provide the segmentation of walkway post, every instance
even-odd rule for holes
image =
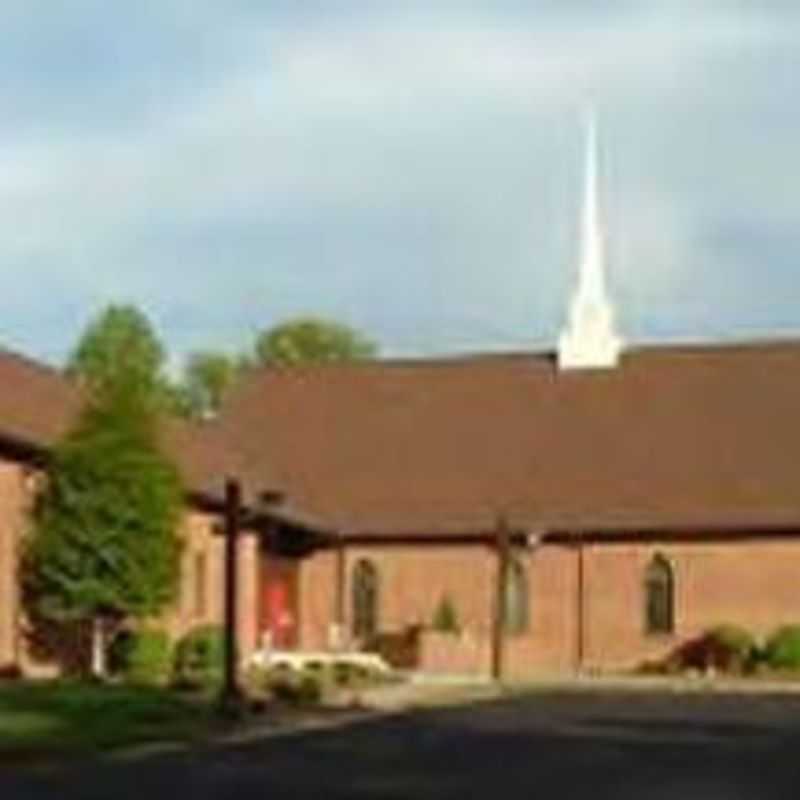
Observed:
[[[499,517],[495,537],[495,544],[497,555],[497,570],[495,586],[496,590],[492,623],[491,678],[499,683],[504,678],[505,656],[506,622],[506,605],[510,552],[510,533],[505,517]]]
[[[335,605],[334,612],[336,631],[333,644],[335,650],[340,651],[344,650],[345,630],[345,594],[346,574],[345,547],[340,537],[336,544],[336,566]]]
[[[223,684],[220,696],[220,711],[227,715],[237,715],[241,712],[243,697],[238,678],[238,615],[237,611],[238,589],[238,542],[241,519],[241,487],[239,481],[229,477],[225,484],[224,519],[225,554],[224,625],[224,665]]]

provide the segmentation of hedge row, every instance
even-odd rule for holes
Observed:
[[[111,642],[110,663],[113,672],[131,683],[144,684],[166,684],[171,682],[180,687],[191,688],[212,687],[221,683],[224,663],[224,636],[222,628],[210,625],[195,628],[178,641],[174,647],[164,631],[146,629],[122,632]]]
[[[700,636],[682,644],[657,666],[661,671],[676,672],[691,669],[704,670],[713,669],[720,672],[735,674],[742,674],[764,669],[780,671],[800,671],[800,625],[788,625],[780,627],[761,643],[749,631],[739,626],[727,624],[712,628]]]

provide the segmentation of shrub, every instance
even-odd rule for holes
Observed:
[[[175,659],[174,672],[176,681],[179,685],[196,688],[212,687],[222,682],[224,668],[225,644],[223,628],[217,626],[207,625],[198,627],[189,632],[179,641],[175,651]]]
[[[346,687],[353,683],[355,675],[353,664],[346,661],[335,661],[332,668],[334,683],[338,686]]]
[[[300,671],[288,670],[278,670],[271,673],[266,680],[270,694],[276,699],[288,704],[298,706],[315,706],[321,703],[324,693],[324,677],[322,672],[318,670],[304,670]]]
[[[130,683],[146,685],[158,685],[166,683],[169,677],[171,662],[171,643],[165,631],[144,629],[135,631],[124,631],[117,635],[111,645],[109,656],[112,669]]]
[[[23,677],[21,669],[18,665],[14,664],[0,666],[0,681],[14,681],[19,680]]]
[[[457,612],[449,595],[444,595],[436,609],[433,617],[431,626],[433,630],[442,633],[457,633],[461,630]]]
[[[294,682],[295,669],[283,663],[267,667],[260,665],[248,667],[244,675],[244,683],[249,693],[257,695],[272,694],[274,686]]]
[[[662,675],[667,673],[668,667],[664,661],[654,660],[645,660],[638,665],[635,670],[637,674],[646,675]]]
[[[283,679],[274,680],[269,687],[271,695],[276,699],[287,703],[292,704],[296,698],[295,682],[288,678]]]
[[[739,673],[752,669],[757,651],[756,641],[749,632],[738,626],[727,624],[715,627],[700,636],[681,645],[667,660],[665,667],[668,672],[677,670],[694,669],[702,670],[713,668],[724,672]]]
[[[320,705],[323,694],[323,684],[320,678],[308,673],[301,676],[300,680],[297,686],[297,703],[303,705]]]
[[[268,691],[271,671],[262,665],[251,664],[243,671],[242,678],[242,682],[247,694],[251,696],[258,696],[262,695]]]
[[[774,669],[785,669],[794,670],[800,668],[800,625],[788,625],[778,629],[768,638],[764,651],[764,657],[768,665]]]
[[[709,636],[716,645],[721,658],[720,667],[742,671],[752,666],[757,650],[757,643],[752,634],[742,627],[728,624],[716,627],[709,632]]]
[[[376,670],[366,665],[342,660],[340,661],[335,661],[332,668],[332,674],[333,682],[338,686],[348,688],[362,688],[380,682],[380,673]]]
[[[410,625],[401,630],[395,631],[387,631],[375,634],[364,643],[364,651],[378,653],[388,664],[397,669],[413,669],[419,664],[419,657],[421,626],[417,625]]]

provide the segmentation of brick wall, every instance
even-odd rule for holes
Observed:
[[[577,595],[577,575],[574,551],[558,546],[544,546],[528,552],[523,557],[528,569],[530,628],[525,636],[507,636],[505,664],[507,674],[512,677],[522,678],[540,672],[565,672],[573,667],[576,647],[576,626],[575,599]]]
[[[299,568],[298,612],[299,624],[298,639],[300,648],[310,650],[324,650],[332,643],[329,639],[331,625],[336,621],[336,605],[337,555],[333,550],[324,550],[316,552],[302,562]]]
[[[20,611],[18,599],[17,562],[20,537],[27,524],[27,512],[31,494],[26,486],[29,481],[23,468],[17,464],[0,460],[0,668],[16,664],[29,675],[47,676],[57,674],[59,667],[48,658],[44,660],[31,648],[26,646],[26,637],[20,633],[25,627]],[[187,511],[179,533],[183,543],[181,559],[181,576],[174,606],[163,615],[164,626],[176,638],[199,624],[222,624],[224,616],[224,580],[223,539],[213,533],[214,517],[205,513]],[[254,535],[245,533],[240,540],[239,555],[239,636],[242,655],[246,656],[255,649],[257,636],[257,572],[258,540]]]
[[[449,596],[455,608],[462,631],[462,637],[423,636],[420,669],[437,672],[484,673],[489,669],[497,560],[494,550],[482,545],[458,546],[404,546],[350,546],[344,550],[345,587],[344,592],[345,630],[350,630],[352,610],[351,592],[353,568],[359,559],[366,558],[375,563],[380,579],[379,604],[379,626],[382,631],[399,631],[410,625],[431,625],[438,604],[445,595]],[[534,552],[525,551],[517,555],[527,570],[530,627],[525,634],[507,639],[506,664],[510,675],[521,677],[540,671],[568,670],[574,656],[575,628],[574,602],[576,575],[573,552],[562,547],[545,547]],[[301,646],[308,650],[328,647],[330,626],[335,621],[337,557],[334,551],[321,551],[302,563],[301,570]]]
[[[531,678],[538,674],[569,671],[573,667],[576,653],[576,628],[575,603],[577,580],[574,551],[561,547],[549,546],[532,551],[519,551],[515,557],[524,566],[528,584],[528,627],[526,631],[505,637],[503,664],[505,677],[515,679]],[[485,622],[480,626],[468,627],[458,637],[426,634],[422,637],[421,668],[431,672],[470,674],[489,674],[492,661],[491,622],[494,604],[494,582],[496,578],[496,556],[484,550],[491,576],[491,585],[483,612]]]
[[[165,624],[173,637],[178,638],[196,626],[208,624],[222,625],[224,621],[224,538],[214,532],[219,517],[196,511],[190,511],[185,515],[180,534],[183,545],[181,556],[181,577],[174,607],[164,615]],[[239,645],[244,657],[256,648],[257,631],[258,541],[255,535],[243,533],[239,542],[238,577]]]
[[[410,625],[429,624],[442,597],[446,594],[450,596],[463,626],[477,633],[484,633],[491,628],[487,612],[492,599],[494,562],[488,549],[480,547],[359,546],[346,548],[343,555],[345,580],[344,593],[345,630],[349,632],[352,614],[351,588],[354,565],[362,558],[371,560],[377,569],[379,577],[379,626],[382,631],[398,631]],[[333,551],[323,551],[315,554],[301,564],[301,645],[308,648],[327,647],[329,627],[335,620],[337,556]]]
[[[426,631],[420,636],[419,649],[419,668],[427,673],[466,676],[490,675],[492,662],[491,637],[483,635],[476,635],[466,631],[457,634],[439,633],[432,631]]]
[[[757,634],[765,634],[784,622],[800,622],[800,541],[760,539],[725,543],[595,544],[584,546],[583,637],[583,667],[609,670],[632,667],[648,658],[664,655],[681,642],[721,622],[739,623]],[[448,592],[456,608],[464,632],[462,637],[423,636],[421,668],[433,671],[465,673],[488,670],[491,657],[491,628],[496,560],[493,551],[482,547],[349,547],[345,552],[345,615],[349,627],[352,567],[360,557],[372,559],[380,574],[380,629],[397,631],[407,625],[430,623],[440,598]],[[520,554],[528,573],[530,629],[523,635],[506,637],[505,673],[512,678],[534,677],[537,673],[568,672],[576,668],[579,649],[578,610],[578,551],[574,548],[549,545]],[[328,645],[328,627],[335,619],[336,554],[325,550],[302,563],[301,572],[301,646],[316,649]],[[644,572],[655,553],[662,553],[675,567],[676,632],[671,636],[651,636],[644,633]]]
[[[26,511],[28,503],[26,488],[26,476],[22,467],[15,463],[0,459],[0,668],[16,663],[18,659],[18,631],[17,620],[19,599],[18,595],[17,564],[20,535],[26,523]]]
[[[782,623],[800,622],[800,540],[759,538],[734,542],[593,544],[584,546],[583,639],[584,667],[606,669],[627,667],[670,651],[677,643],[721,622],[735,622],[763,635]],[[354,566],[361,557],[371,559],[380,575],[379,622],[382,631],[399,631],[410,625],[429,625],[443,596],[451,597],[464,633],[460,650],[451,639],[430,637],[421,667],[446,672],[488,669],[497,562],[495,552],[486,546],[348,546],[343,552],[345,632],[351,624],[351,580]],[[575,667],[578,650],[578,557],[576,548],[548,545],[518,555],[528,570],[530,630],[507,639],[505,662],[508,676],[522,678],[545,672],[567,672]],[[216,518],[196,511],[187,512],[183,525],[182,580],[174,608],[164,616],[171,634],[179,636],[197,624],[223,622],[223,540],[212,531]],[[39,667],[19,651],[16,563],[30,492],[25,488],[29,481],[20,465],[0,460],[0,667],[21,660],[30,670]],[[304,649],[327,648],[336,614],[337,553],[322,550],[301,562],[299,574],[299,641]],[[663,555],[675,566],[676,635],[651,637],[644,633],[644,572],[655,552]],[[259,544],[256,535],[244,534],[240,543],[240,639],[244,656],[258,645]]]
[[[591,545],[585,552],[586,665],[608,668],[631,665],[651,657],[663,655],[675,646],[678,641],[690,638],[721,622],[737,623],[758,634],[768,633],[781,623],[800,621],[800,540],[758,540],[723,543]],[[644,569],[656,552],[663,554],[672,563],[675,573],[675,636],[647,636],[644,632]]]

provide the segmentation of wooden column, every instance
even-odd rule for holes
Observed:
[[[502,681],[504,674],[504,670],[506,635],[506,603],[510,553],[510,534],[506,519],[501,517],[498,521],[495,538],[495,546],[497,557],[494,610],[492,624],[491,673],[492,680]]]
[[[339,651],[344,649],[345,635],[345,601],[346,570],[345,547],[343,543],[340,539],[336,544],[335,607],[334,612],[335,624],[337,627],[337,636],[336,647]]]
[[[233,713],[241,706],[242,694],[238,678],[238,597],[239,593],[238,578],[238,543],[241,518],[241,487],[238,481],[228,478],[225,485],[224,526],[225,547],[224,624],[225,650],[223,684],[220,697],[220,704],[223,711]]]
[[[575,673],[580,674],[583,669],[585,654],[585,576],[584,553],[584,543],[580,537],[577,542],[576,610]]]

